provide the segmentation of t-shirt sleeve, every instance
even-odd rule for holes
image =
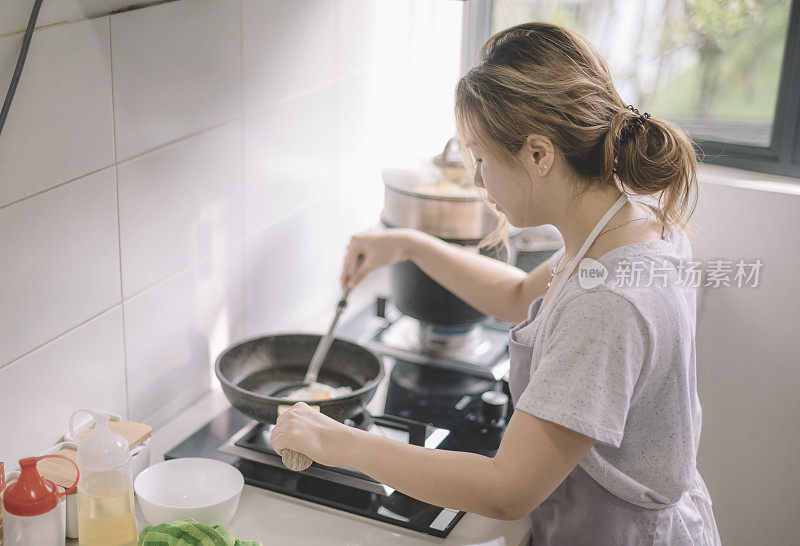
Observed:
[[[560,305],[544,326],[547,330],[544,341],[544,352],[515,408],[589,436],[602,443],[616,447],[620,446],[633,392],[644,362],[648,335],[644,320],[630,301],[606,289],[581,293]],[[539,351],[534,349],[534,359],[539,356]]]

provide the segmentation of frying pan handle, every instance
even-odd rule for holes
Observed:
[[[284,465],[291,470],[299,472],[307,469],[313,462],[313,460],[307,456],[299,452],[289,449],[285,449],[278,452]],[[291,409],[292,405],[284,404],[278,405],[278,416]],[[312,405],[311,408],[317,411],[320,411],[320,407],[316,405]]]
[[[289,449],[285,449],[280,452],[281,459],[284,465],[291,470],[299,472],[307,469],[312,464],[313,460],[301,453]]]

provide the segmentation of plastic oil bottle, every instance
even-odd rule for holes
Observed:
[[[129,446],[126,439],[112,433],[108,425],[109,415],[86,410],[78,410],[70,417],[70,431],[73,437],[77,437],[74,430],[74,418],[78,413],[87,412],[93,416],[95,424],[93,433],[78,445],[77,459],[80,475],[78,486],[79,526],[79,545],[84,546],[137,546],[137,531],[134,510],[134,498]]]

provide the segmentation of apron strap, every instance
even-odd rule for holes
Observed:
[[[624,206],[628,199],[626,194],[622,193],[618,199],[596,224],[583,244],[572,260],[565,273],[556,286],[545,309],[539,311],[543,314],[538,327],[534,345],[541,345],[545,327],[545,322],[549,316],[554,302],[569,279],[572,273],[585,254],[596,239],[601,231],[615,214]]]
[[[695,468],[695,476],[692,487],[688,491],[689,495],[692,499],[703,521],[703,534],[706,546],[721,546],[721,540],[714,517],[710,495],[704,481],[698,471]]]

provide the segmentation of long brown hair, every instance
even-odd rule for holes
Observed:
[[[629,108],[616,91],[605,61],[589,43],[577,34],[560,26],[541,22],[531,22],[508,28],[495,34],[483,45],[480,63],[459,80],[456,90],[455,110],[459,133],[463,141],[468,136],[507,161],[515,160],[529,133],[546,135],[563,154],[569,166],[586,187],[596,184],[612,184],[628,194],[654,195],[660,203],[659,219],[665,224],[685,227],[696,202],[697,190],[697,160],[691,138],[674,123],[655,117],[645,119]]]

